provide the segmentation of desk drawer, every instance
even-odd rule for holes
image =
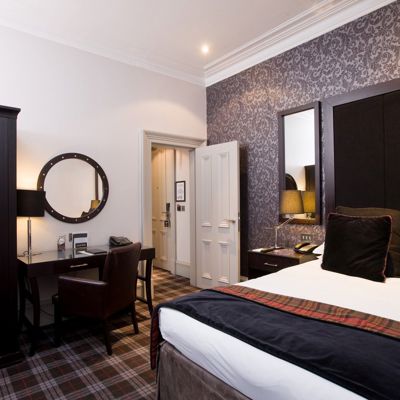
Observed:
[[[88,256],[90,257],[85,257],[67,260],[58,261],[55,263],[53,263],[53,268],[54,274],[62,274],[67,272],[76,271],[95,268],[102,268],[104,265],[105,257],[93,256]]]

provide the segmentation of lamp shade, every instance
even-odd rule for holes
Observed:
[[[27,190],[17,190],[17,216],[32,217],[40,217],[44,216],[45,204],[45,191]]]
[[[303,206],[305,214],[306,213],[315,213],[316,209],[315,202],[315,191],[303,191],[302,194]]]
[[[302,198],[300,190],[284,190],[281,192],[280,207],[280,214],[299,214],[304,213]]]
[[[91,200],[91,204],[90,209],[93,210],[97,208],[100,204],[100,200]]]

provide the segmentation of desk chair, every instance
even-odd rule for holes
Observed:
[[[140,242],[129,245],[112,249],[106,258],[101,281],[64,276],[58,277],[58,294],[53,297],[55,321],[55,344],[60,345],[62,316],[78,316],[102,321],[105,343],[108,355],[112,355],[108,319],[114,314],[122,310],[130,310],[132,315],[132,322],[135,334],[139,333],[135,307],[138,266],[141,248]]]

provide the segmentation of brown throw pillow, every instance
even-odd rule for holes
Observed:
[[[392,265],[391,274],[388,270],[384,273],[388,277],[400,277],[400,211],[398,210],[383,208],[355,208],[349,207],[339,206],[335,209],[337,213],[346,215],[355,216],[377,216],[390,215],[392,219],[392,233],[389,251],[391,257]]]
[[[361,217],[347,216],[339,214],[329,214],[327,224],[325,242],[325,247],[322,264],[321,265],[323,269],[347,275],[355,276],[375,281],[381,282],[385,282],[385,272],[391,233],[391,216],[373,217]]]

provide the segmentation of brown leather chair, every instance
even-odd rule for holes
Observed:
[[[108,319],[114,314],[122,310],[130,310],[132,315],[132,322],[135,334],[139,332],[137,323],[135,307],[138,265],[141,248],[140,242],[129,245],[112,249],[106,258],[101,281],[65,276],[59,276],[58,281],[58,294],[53,297],[55,321],[55,339],[56,345],[60,345],[62,316],[77,316],[100,320],[103,325],[105,343],[108,355],[112,355],[112,348],[110,340]]]

